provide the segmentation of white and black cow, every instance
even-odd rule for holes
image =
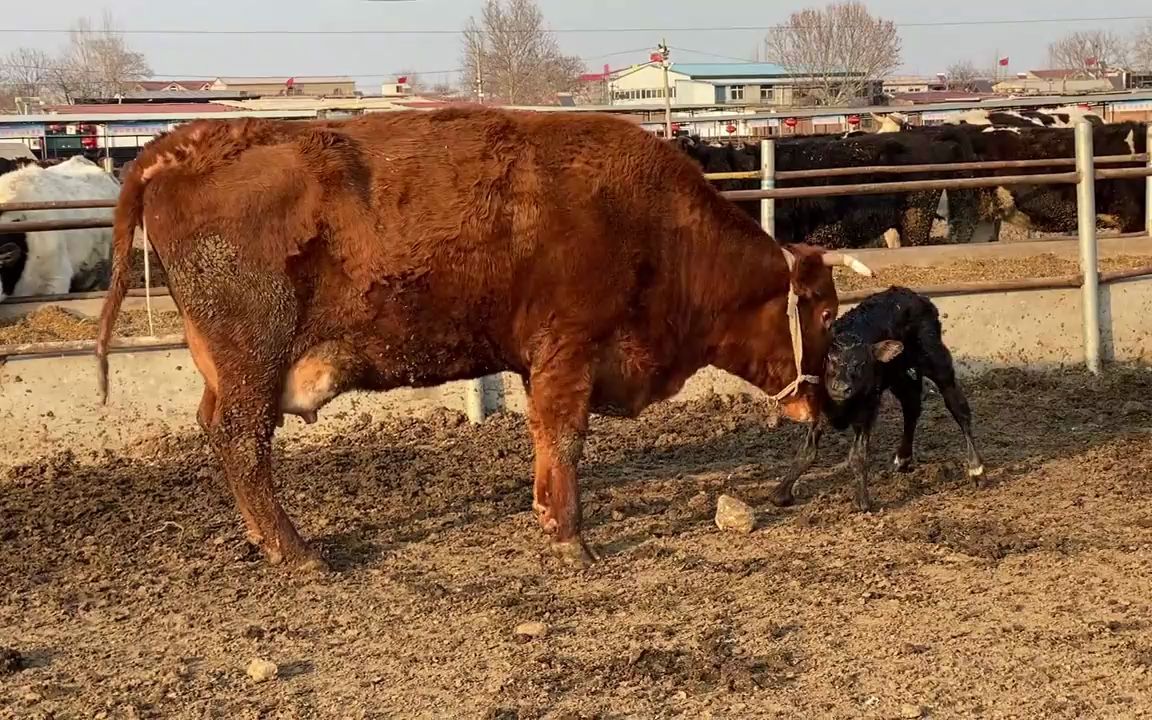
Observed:
[[[1078,106],[1066,106],[1061,108],[1031,110],[1027,109],[1009,110],[974,109],[948,120],[948,124],[964,124],[986,126],[993,128],[1044,127],[1055,128],[1072,128],[1081,117],[1094,125],[1104,125],[1103,120],[1098,114]]]
[[[102,217],[112,218],[113,209],[63,209],[7,212],[0,214],[0,301],[10,297],[88,291],[106,286],[110,267],[111,228],[47,231],[24,233],[2,233],[3,224],[11,222]],[[85,158],[78,156],[49,168],[32,165],[0,175],[0,203],[33,202],[60,200],[116,200],[121,187],[113,177]]]

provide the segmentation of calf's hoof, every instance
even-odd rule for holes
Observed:
[[[979,487],[982,479],[984,477],[985,471],[983,463],[972,465],[971,463],[968,468],[968,475],[975,486]]]
[[[914,468],[913,457],[901,457],[897,452],[893,457],[893,466],[896,471],[900,473],[910,473]]]
[[[584,542],[579,536],[563,541],[554,541],[548,544],[553,555],[564,565],[580,569],[587,568],[599,559]]]
[[[769,500],[775,507],[791,507],[795,502],[795,498],[793,492],[792,487],[788,486],[783,483],[779,483],[769,496]]]

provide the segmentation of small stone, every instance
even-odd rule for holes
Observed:
[[[260,659],[252,660],[247,669],[247,675],[255,682],[259,683],[274,679],[278,676],[278,666],[274,663]]]
[[[901,706],[901,717],[910,720],[914,720],[920,718],[924,715],[925,708],[920,705],[905,704]]]
[[[17,650],[4,647],[0,647],[0,676],[10,675],[18,672],[24,668],[24,659]]]
[[[519,642],[524,643],[536,639],[544,638],[549,632],[549,627],[544,623],[536,621],[520,623],[515,629],[513,634],[515,639]]]
[[[755,525],[755,514],[749,506],[740,500],[727,495],[722,495],[718,498],[715,518],[715,522],[718,528],[746,534],[751,532]]]
[[[613,510],[611,513],[611,517],[613,521],[622,521],[625,517],[624,513],[619,510]]]

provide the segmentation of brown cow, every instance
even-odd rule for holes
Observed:
[[[524,380],[535,452],[534,507],[559,556],[581,564],[593,559],[582,540],[577,471],[590,412],[630,416],[676,393],[693,373],[708,363],[734,373],[780,399],[782,416],[809,423],[819,415],[816,396],[797,374],[820,375],[828,327],[839,309],[830,266],[841,262],[867,273],[854,259],[799,244],[786,253],[749,218],[710,187],[690,160],[631,123],[606,116],[451,108],[433,112],[398,112],[338,121],[289,122],[253,119],[193,122],[149,143],[126,176],[116,212],[113,285],[103,309],[98,350],[101,390],[107,396],[107,344],[128,283],[129,248],[135,231],[142,228],[166,270],[172,295],[182,312],[189,349],[206,385],[198,416],[231,486],[250,535],[270,561],[322,568],[323,562],[302,540],[275,496],[270,465],[271,437],[286,412],[314,421],[317,410],[343,391],[430,386],[507,370]]]

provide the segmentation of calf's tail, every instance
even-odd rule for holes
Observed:
[[[131,273],[131,253],[135,230],[142,225],[145,182],[136,166],[124,178],[115,212],[112,254],[112,268],[109,287],[101,313],[95,352],[98,363],[98,382],[102,404],[106,404],[108,393],[108,353],[110,340],[124,299],[128,292]]]

